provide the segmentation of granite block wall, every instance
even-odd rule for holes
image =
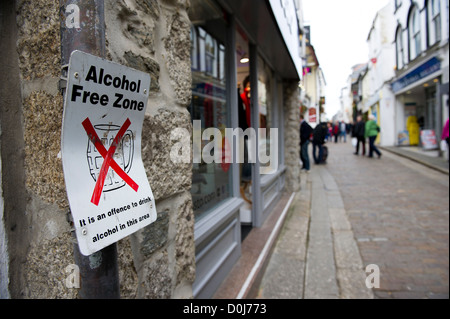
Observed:
[[[63,97],[58,89],[61,68],[60,5],[58,0],[19,0],[5,2],[1,9],[8,27],[12,33],[8,33],[10,65],[2,64],[0,71],[11,70],[11,84],[15,89],[1,94],[12,97],[2,104],[1,139],[2,172],[8,171],[2,178],[4,209],[4,221],[9,253],[9,293],[12,298],[77,298],[78,289],[66,287],[67,266],[74,263],[71,227],[68,218],[69,207],[66,194],[60,152]],[[190,164],[175,164],[170,161],[170,149],[174,142],[170,138],[170,131],[180,127],[192,131],[188,109],[191,97],[190,46],[188,10],[189,0],[105,0],[106,54],[108,59],[148,73],[152,79],[151,90],[143,126],[142,153],[145,167],[155,198],[158,216],[155,223],[118,242],[120,288],[121,298],[192,298],[192,285],[195,275],[194,218],[190,193],[192,168]],[[8,133],[13,136],[14,142],[10,143]],[[14,155],[18,159],[11,163]]]

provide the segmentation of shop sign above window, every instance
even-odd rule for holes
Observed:
[[[394,93],[398,92],[409,85],[422,79],[432,74],[437,71],[441,69],[441,64],[438,58],[434,57],[420,66],[398,80],[392,83],[392,89]]]

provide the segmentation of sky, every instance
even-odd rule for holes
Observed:
[[[311,29],[311,41],[324,74],[326,83],[326,100],[325,109],[328,120],[339,111],[340,105],[339,97],[341,93],[341,89],[346,86],[348,77],[351,73],[351,67],[357,64],[368,62],[368,45],[366,41],[376,13],[387,4],[390,0],[303,0],[303,11],[304,25],[309,25]]]

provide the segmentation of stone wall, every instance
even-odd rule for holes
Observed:
[[[151,91],[143,129],[142,153],[146,170],[155,198],[158,218],[155,223],[118,243],[120,289],[122,298],[191,298],[195,271],[194,220],[190,193],[191,181],[191,164],[173,164],[169,156],[171,146],[170,133],[173,128],[182,127],[192,131],[190,117],[186,107],[190,104],[191,90],[189,21],[186,12],[190,2],[186,0],[105,0],[106,50],[108,59],[149,73],[152,79]],[[15,128],[16,150],[20,154],[15,166],[5,166],[5,160],[10,164],[13,147],[7,144],[2,134],[2,171],[6,168],[15,174],[2,180],[5,193],[5,225],[8,231],[10,262],[10,292],[12,298],[77,298],[77,289],[65,287],[66,267],[74,263],[72,237],[67,217],[69,209],[65,189],[60,152],[60,141],[63,106],[63,99],[57,88],[60,72],[60,25],[58,0],[23,1],[8,1],[15,10],[7,15],[16,17],[15,52],[18,93],[16,97],[20,103],[2,105],[2,116],[5,112],[12,123],[5,128],[6,117],[2,119],[2,133],[7,129]],[[13,189],[21,189],[19,205],[16,200],[17,193]]]
[[[63,99],[57,88],[60,71],[60,61],[59,2],[55,0],[37,1],[16,1],[17,42],[18,70],[21,93],[21,104],[9,106],[22,117],[14,119],[13,125],[22,129],[21,135],[23,146],[23,165],[12,168],[18,174],[24,173],[24,182],[22,194],[23,207],[16,207],[6,211],[6,215],[15,219],[15,228],[9,230],[9,252],[16,254],[11,260],[10,264],[15,270],[10,279],[10,290],[12,298],[72,298],[76,296],[76,291],[65,288],[65,268],[73,262],[73,250],[69,224],[67,220],[68,204],[66,196],[61,161],[59,157]],[[7,186],[13,186],[17,181],[9,180]],[[14,200],[8,196],[4,203]]]
[[[105,1],[105,11],[107,54],[111,60],[150,73],[152,82],[149,102],[143,128],[142,150],[144,165],[155,197],[158,216],[157,222],[131,236],[131,247],[133,254],[137,282],[129,283],[138,288],[135,293],[137,298],[151,298],[192,297],[191,287],[195,274],[194,219],[190,192],[192,168],[191,164],[174,164],[170,159],[170,151],[173,144],[170,138],[170,131],[179,127],[192,131],[189,114],[186,108],[190,103],[191,93],[190,44],[190,25],[187,15],[188,1],[173,1],[139,0],[127,1]]]
[[[296,192],[300,190],[300,169],[301,167],[299,163],[300,157],[300,138],[299,134],[300,128],[300,110],[298,104],[298,83],[294,81],[284,83],[284,108],[285,142],[285,154],[286,176],[286,181],[285,188],[287,192]]]

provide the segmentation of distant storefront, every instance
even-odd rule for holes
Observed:
[[[401,116],[397,118],[398,122],[404,129],[404,134],[409,135],[410,145],[420,145],[426,149],[432,149],[438,147],[437,139],[434,147],[430,145],[430,135],[438,136],[442,130],[442,108],[441,103],[442,95],[441,91],[442,75],[442,69],[440,60],[436,57],[432,57],[427,60],[397,80],[392,83],[392,89],[395,94]],[[417,139],[419,135],[423,137],[429,137]]]

